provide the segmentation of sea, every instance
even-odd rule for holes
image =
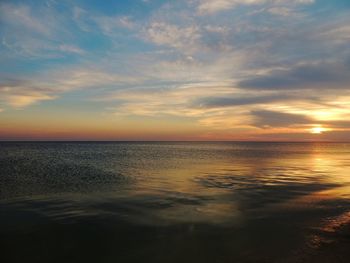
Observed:
[[[201,263],[256,262],[350,262],[350,144],[318,142],[309,143],[263,142],[0,142],[0,262],[68,263],[73,262],[150,262],[154,263],[181,262]]]

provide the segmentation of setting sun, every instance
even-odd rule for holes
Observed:
[[[310,132],[313,134],[320,134],[326,131],[326,129],[322,127],[315,127],[311,128]]]

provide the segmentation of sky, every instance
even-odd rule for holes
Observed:
[[[1,0],[0,5],[0,140],[228,140],[279,141],[350,141],[350,0],[182,0],[172,1],[150,0],[116,1],[81,0],[11,1]]]

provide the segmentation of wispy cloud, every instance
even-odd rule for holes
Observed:
[[[80,48],[76,46],[72,45],[63,44],[58,47],[58,49],[61,51],[71,53],[83,54],[84,52],[85,51]]]
[[[310,4],[314,3],[314,0],[198,0],[198,10],[200,14],[212,14],[221,11],[225,10],[229,10],[241,5],[251,6],[252,5],[259,5],[266,4],[281,5],[285,4],[289,5],[300,4]]]
[[[305,115],[286,113],[273,111],[263,110],[255,110],[257,111],[252,111],[251,113],[254,118],[254,120],[253,124],[258,127],[266,128],[273,127],[287,127],[293,125],[308,124],[312,124],[313,120]]]
[[[119,30],[123,29],[127,29],[130,30],[134,28],[135,24],[132,20],[132,18],[128,16],[98,16],[93,18],[99,28],[101,28],[102,32],[107,35],[112,37],[117,34],[118,34]]]
[[[348,102],[350,81],[349,10],[333,8],[338,12],[325,12],[333,5],[311,0],[212,0],[156,2],[140,3],[131,7],[129,2],[105,3],[98,6],[92,1],[87,3],[55,2],[44,4],[23,1],[13,2],[6,1],[0,4],[0,31],[1,35],[0,56],[1,70],[0,103],[4,115],[11,110],[30,106],[43,107],[55,99],[62,103],[73,94],[84,108],[91,104],[96,112],[116,117],[121,116],[126,119],[141,116],[149,118],[183,119],[191,120],[194,125],[228,134],[243,133],[247,134],[277,132],[305,132],[305,126],[319,124],[336,129],[347,129],[347,124],[340,121],[349,117],[350,107]]]
[[[348,73],[350,70],[350,66],[343,62],[332,63],[322,62],[317,63],[300,65],[287,69],[281,70],[275,70],[263,75],[240,81],[239,86],[243,88],[266,90],[305,89],[347,89],[350,82],[350,77]]]
[[[247,105],[268,104],[274,102],[283,102],[296,100],[300,100],[300,97],[296,97],[292,95],[288,96],[280,94],[274,94],[259,96],[254,96],[250,95],[250,96],[244,95],[246,96],[240,96],[236,94],[232,95],[228,94],[224,97],[205,97],[197,99],[193,102],[193,106],[201,108],[221,108],[239,106]]]
[[[30,7],[25,5],[20,5],[16,6],[4,3],[0,5],[1,20],[9,26],[17,28],[17,29],[22,28],[29,31],[40,35],[44,35],[48,36],[52,33],[49,26],[34,16]]]
[[[50,100],[55,99],[55,96],[50,94],[50,91],[42,89],[29,86],[24,86],[27,84],[23,82],[10,82],[6,83],[0,84],[0,101],[6,103],[12,107],[17,108],[22,108],[41,101],[46,100]]]
[[[48,58],[59,57],[66,53],[70,53],[83,54],[83,50],[75,44],[64,42],[73,42],[74,36],[68,31],[70,20],[68,14],[62,14],[57,11],[51,6],[41,6],[35,8],[31,6],[23,4],[12,4],[5,2],[0,4],[0,21],[2,25],[0,29],[2,33],[2,45],[18,56],[32,57],[37,58]]]
[[[147,29],[145,33],[146,39],[158,45],[167,45],[175,48],[179,48],[183,50],[185,49],[189,50],[192,49],[196,42],[200,37],[199,28],[195,26],[178,27],[177,25],[173,25],[160,22],[153,22]]]
[[[16,108],[22,108],[30,105],[40,101],[48,100],[52,100],[56,98],[55,96],[44,95],[39,93],[28,93],[24,95],[10,95],[6,97],[6,99],[9,105]]]

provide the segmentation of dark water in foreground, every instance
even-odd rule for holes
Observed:
[[[313,143],[185,143],[0,143],[0,262],[207,262],[350,262],[350,144]]]

